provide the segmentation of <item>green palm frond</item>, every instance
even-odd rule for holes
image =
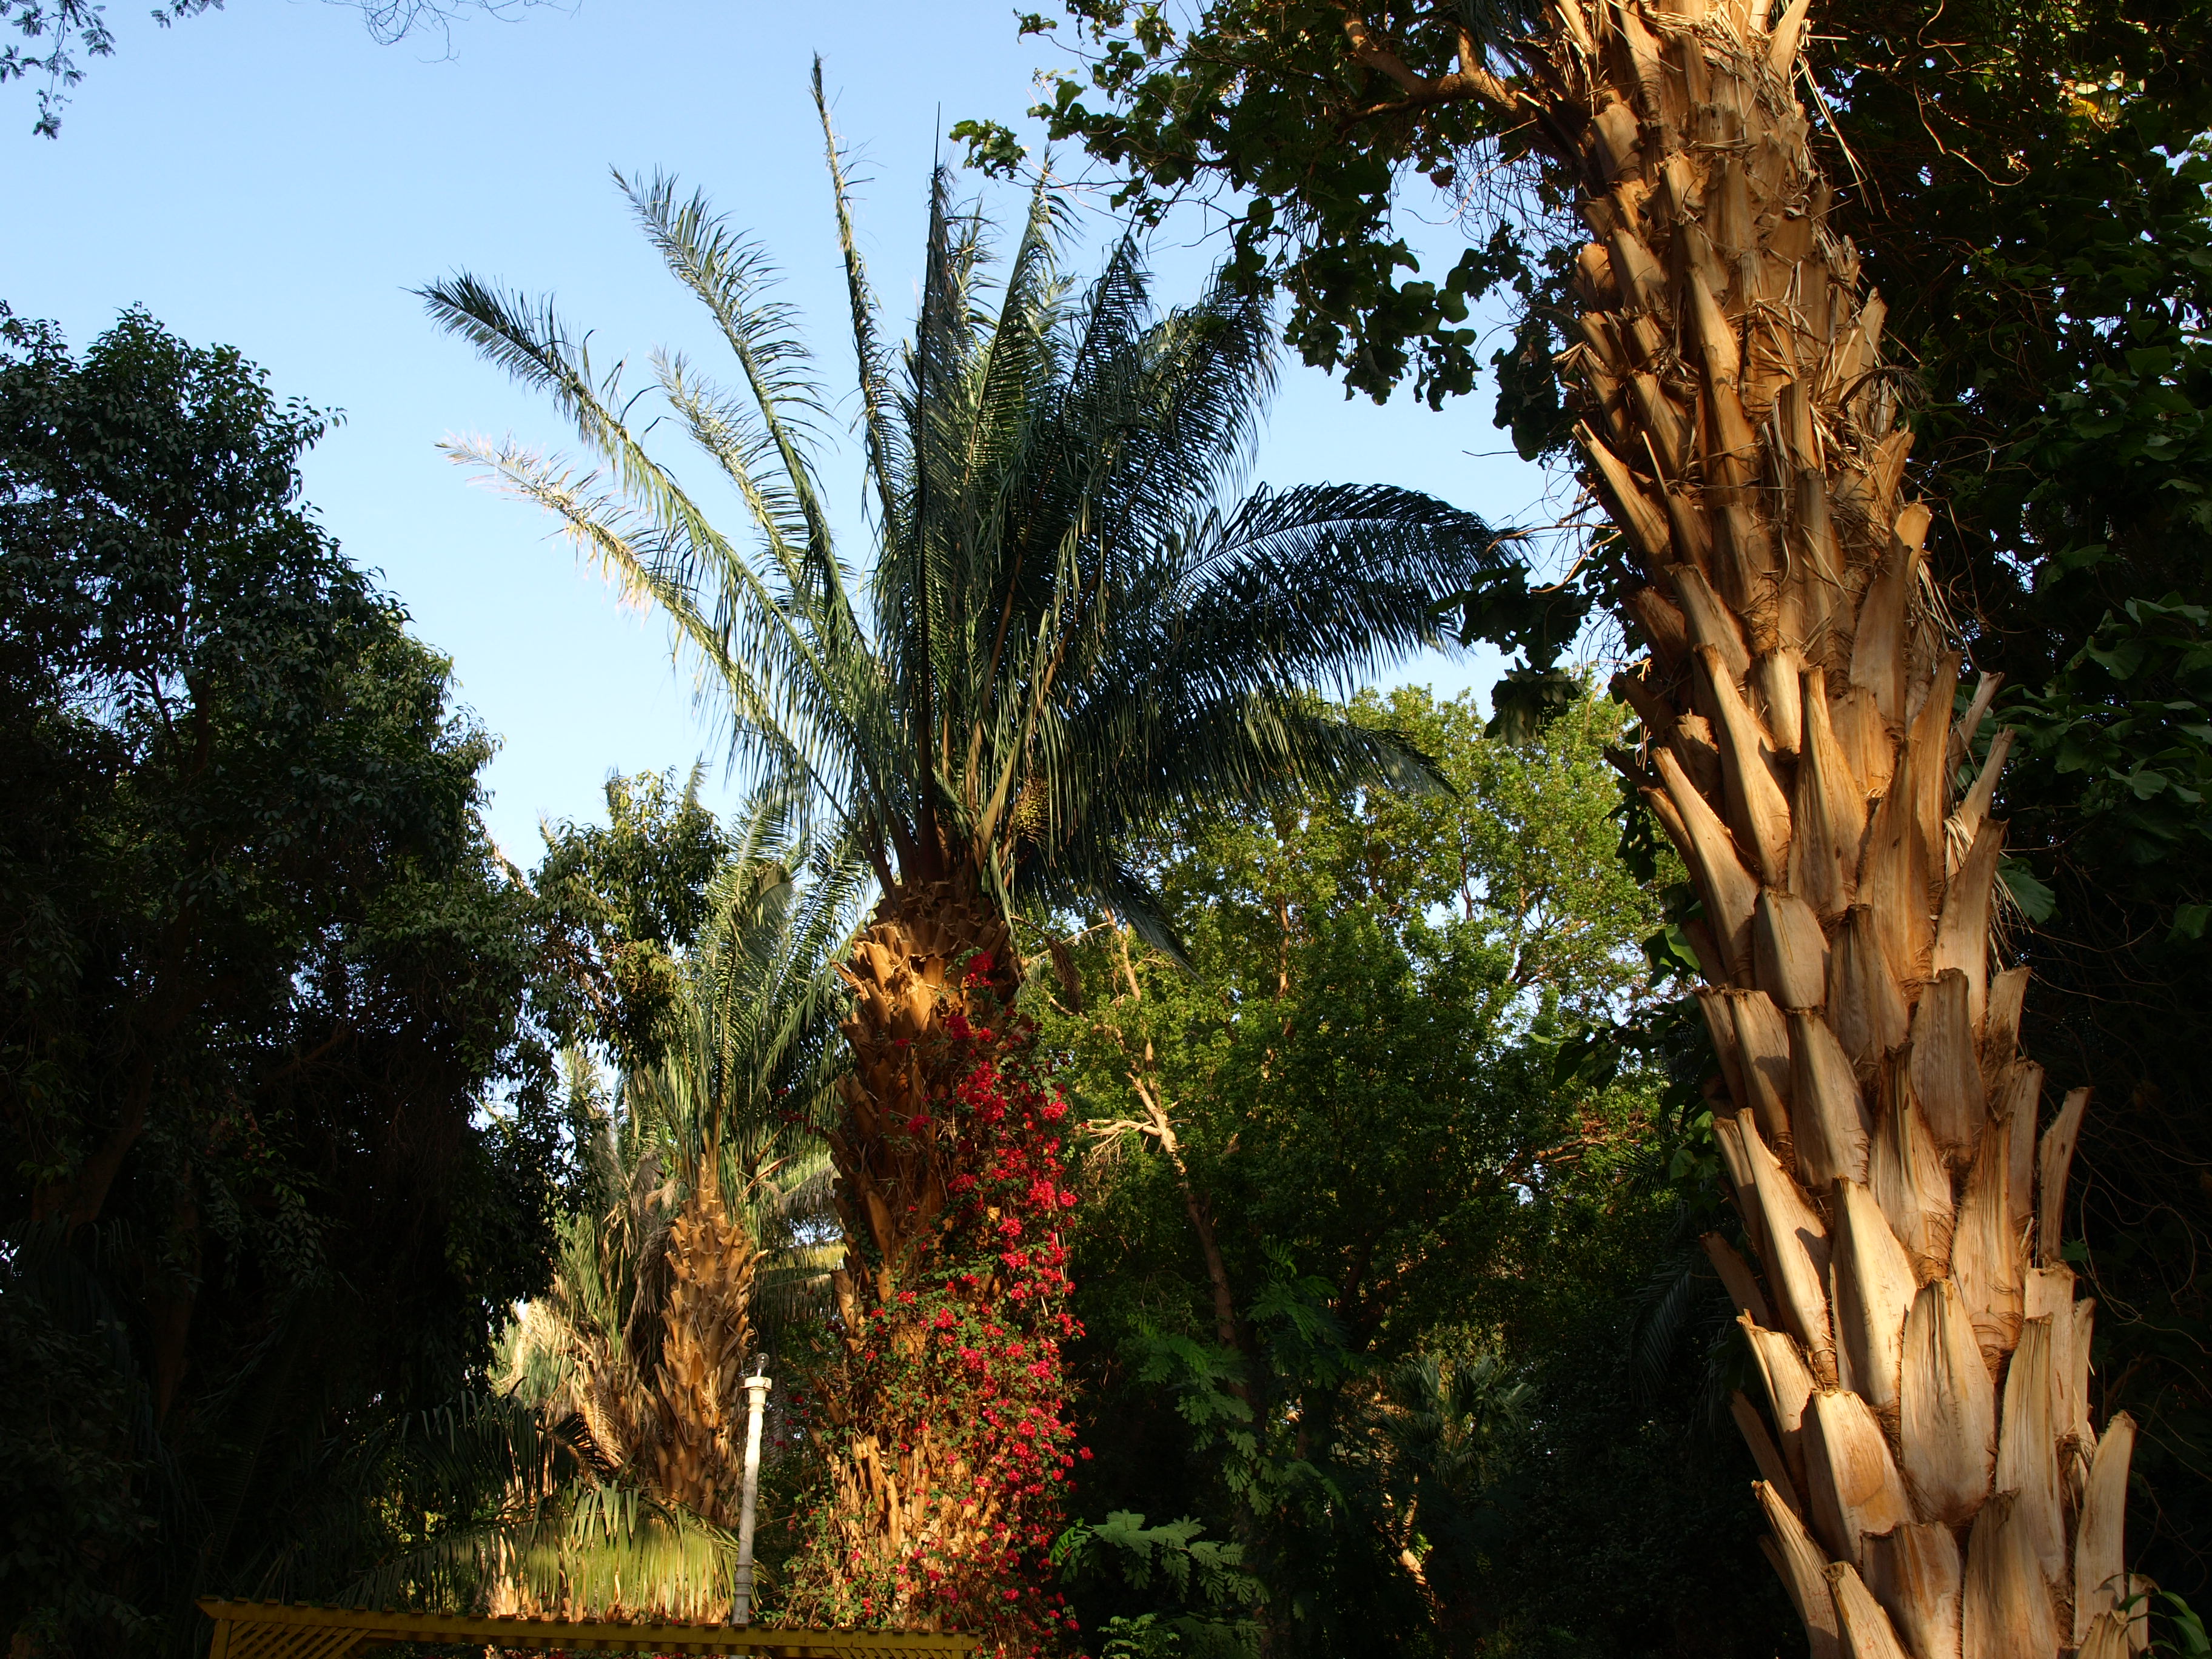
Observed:
[[[722,1191],[740,1196],[775,1167],[811,1147],[806,1137],[825,1122],[839,1051],[835,1038],[846,994],[831,969],[860,924],[870,886],[866,867],[836,844],[817,845],[796,826],[798,805],[787,798],[761,797],[734,834],[732,853],[707,892],[708,921],[688,964],[681,1038],[656,1066],[629,1079],[634,1115],[685,1165],[710,1154],[720,1158]]]
[[[495,1608],[507,1611],[601,1618],[647,1615],[710,1623],[727,1617],[736,1589],[737,1543],[728,1533],[679,1508],[661,1504],[633,1486],[576,1482],[541,1497],[516,1492],[504,1514],[477,1524],[452,1527],[349,1585],[344,1598],[362,1606]]]
[[[817,793],[836,800],[853,731],[868,727],[872,686],[851,672],[850,625],[783,550],[758,568],[713,526],[669,471],[649,453],[617,406],[620,366],[595,384],[588,356],[547,301],[534,305],[464,274],[420,290],[432,317],[526,385],[548,392],[610,476],[613,494],[601,490],[597,471],[583,473],[521,446],[471,441],[446,446],[453,459],[486,470],[503,486],[555,514],[584,551],[617,575],[626,592],[647,596],[670,611],[681,648],[695,653],[702,673],[727,687],[733,741],[761,778],[794,768],[814,773]],[[796,500],[799,488],[786,475],[777,486]]]
[[[805,1158],[794,1159],[756,1187],[747,1210],[748,1225],[764,1252],[755,1280],[753,1316],[764,1348],[772,1354],[783,1351],[792,1333],[823,1328],[832,1308],[830,1276],[844,1258],[832,1195],[834,1172],[825,1147]]]
[[[1316,485],[1236,499],[1276,376],[1267,308],[1223,283],[1184,310],[1156,309],[1137,245],[1121,241],[1086,289],[1064,274],[1061,198],[1041,184],[1001,265],[981,213],[956,207],[946,173],[933,176],[920,313],[902,353],[887,350],[853,229],[849,182],[817,68],[814,81],[844,262],[875,538],[871,559],[848,568],[832,549],[819,479],[829,398],[761,251],[667,175],[620,183],[671,272],[703,304],[737,369],[726,388],[680,353],[654,356],[659,398],[735,483],[753,523],[750,546],[717,533],[629,420],[617,370],[598,375],[584,340],[552,308],[460,276],[423,290],[434,316],[505,369],[552,395],[593,460],[587,474],[508,446],[455,449],[550,511],[633,591],[662,605],[731,722],[735,755],[752,778],[794,777],[803,787],[802,824],[829,823],[886,889],[962,875],[1015,902],[1133,902],[1116,848],[1171,809],[1286,794],[1320,782],[1402,786],[1431,777],[1424,758],[1385,732],[1356,731],[1312,703],[1438,640],[1434,609],[1513,562],[1505,541],[1475,516],[1410,490]]]
[[[904,451],[899,430],[891,421],[891,362],[884,346],[879,311],[854,231],[847,155],[835,132],[823,83],[822,59],[817,53],[811,66],[811,90],[823,135],[826,166],[830,179],[847,288],[868,471],[875,489],[879,529],[887,539],[896,539],[896,504],[887,491],[890,480],[904,472]]]
[[[653,245],[677,278],[706,306],[738,362],[750,392],[750,405],[711,395],[702,406],[716,413],[707,431],[736,441],[724,447],[694,431],[744,491],[771,552],[794,587],[836,575],[830,531],[815,481],[814,453],[820,442],[815,422],[828,417],[823,393],[812,376],[811,357],[796,331],[796,309],[769,296],[779,279],[765,250],[737,236],[698,192],[679,203],[675,180],[662,173],[635,185],[618,172],[614,175]],[[662,385],[681,413],[686,410],[680,358],[659,354]],[[842,604],[842,596],[824,588],[823,601]]]

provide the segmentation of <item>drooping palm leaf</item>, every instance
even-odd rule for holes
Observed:
[[[1479,518],[1410,490],[1316,485],[1231,501],[1274,380],[1265,307],[1223,287],[1185,311],[1156,311],[1135,244],[1118,244],[1097,281],[1079,293],[1061,270],[1059,201],[1040,187],[995,285],[981,216],[953,210],[946,174],[933,179],[920,315],[895,368],[853,235],[848,185],[817,80],[845,264],[875,544],[864,569],[848,568],[835,551],[818,471],[829,399],[763,252],[666,175],[620,183],[657,252],[707,309],[738,370],[730,392],[681,354],[656,354],[657,392],[737,489],[752,522],[749,545],[719,532],[629,422],[617,387],[554,311],[460,276],[423,290],[433,316],[520,380],[550,393],[592,460],[586,470],[510,445],[462,444],[453,452],[556,514],[586,550],[660,605],[731,722],[734,757],[758,778],[782,771],[804,781],[809,817],[838,823],[885,886],[957,876],[1002,896],[1140,902],[1115,848],[1166,808],[1266,798],[1320,782],[1421,783],[1425,762],[1387,735],[1356,730],[1314,701],[1437,641],[1434,605],[1512,558]]]

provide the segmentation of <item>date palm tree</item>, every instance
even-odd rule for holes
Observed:
[[[1435,638],[1434,607],[1506,561],[1480,520],[1412,490],[1312,485],[1226,500],[1272,385],[1271,331],[1262,306],[1219,289],[1190,309],[1156,313],[1134,246],[1121,244],[1086,290],[1061,274],[1055,198],[1040,188],[988,310],[986,230],[933,180],[919,318],[894,362],[861,262],[817,69],[816,77],[848,284],[872,544],[865,567],[839,556],[820,479],[826,396],[761,252],[667,178],[617,181],[669,270],[703,304],[733,357],[740,390],[725,391],[681,354],[656,353],[653,377],[666,406],[744,505],[745,537],[727,535],[647,443],[617,382],[553,311],[463,275],[424,290],[432,316],[560,405],[594,461],[589,472],[512,443],[460,445],[456,453],[556,515],[581,549],[662,611],[730,720],[736,756],[761,776],[784,780],[837,826],[874,872],[881,902],[843,968],[854,995],[845,1109],[830,1139],[847,1250],[835,1291],[848,1336],[885,1317],[932,1247],[958,1156],[947,1033],[997,1024],[1020,979],[1010,920],[1019,904],[1105,903],[1157,939],[1156,908],[1116,848],[1167,807],[1285,797],[1319,780],[1426,786],[1428,769],[1401,744],[1330,714],[1310,690],[1344,688]],[[873,1443],[866,1401],[842,1427],[854,1441],[840,1480],[854,1552],[872,1559],[921,1534],[938,1495],[919,1452]]]
[[[708,922],[684,963],[673,1042],[648,1065],[620,1075],[613,1100],[596,1103],[589,1073],[576,1079],[584,1117],[596,1121],[587,1147],[592,1200],[561,1223],[559,1266],[550,1295],[526,1305],[507,1338],[509,1389],[565,1431],[595,1470],[718,1528],[735,1528],[746,1407],[741,1378],[791,1314],[811,1303],[830,1266],[803,1233],[810,1204],[820,1207],[823,1155],[813,1131],[834,1109],[839,1021],[848,1001],[831,969],[858,929],[866,878],[858,862],[810,850],[773,804],[750,812],[706,894]]]
[[[2143,1643],[2142,1601],[2121,1559],[2132,1421],[2092,1422],[2091,1315],[2060,1252],[2065,1188],[2087,1091],[2045,1110],[2043,1071],[2019,1051],[2027,967],[2000,967],[1991,914],[2006,828],[1990,810],[2011,734],[1982,735],[1995,683],[1960,694],[1961,653],[1923,550],[1932,509],[1902,489],[1911,434],[1882,353],[1883,301],[1864,288],[1793,87],[1809,28],[1808,0],[1548,0],[1518,20],[1462,7],[1457,67],[1440,77],[1414,73],[1352,5],[1343,9],[1352,58],[1373,71],[1387,109],[1449,98],[1485,99],[1520,128],[1589,234],[1574,264],[1577,335],[1566,359],[1586,478],[1611,520],[1619,618],[1644,659],[1614,686],[1639,712],[1645,740],[1623,765],[1692,870],[1703,914],[1692,926],[1718,1070],[1714,1128],[1753,1264],[1717,1235],[1707,1245],[1738,1306],[1764,1399],[1735,1403],[1759,1467],[1769,1548],[1820,1659],[2040,1659],[2069,1650],[2112,1659]]]
[[[725,1619],[733,1596],[747,1406],[743,1383],[757,1352],[774,1352],[786,1325],[823,1305],[831,1252],[813,1236],[826,1212],[826,1158],[812,1130],[832,1109],[844,991],[830,970],[855,933],[866,888],[861,866],[806,847],[773,805],[750,812],[706,893],[707,923],[680,968],[673,1042],[647,1066],[620,1074],[611,1097],[579,1055],[569,1080],[591,1191],[584,1206],[558,1220],[556,1269],[548,1293],[524,1305],[501,1340],[496,1394],[442,1425],[450,1491],[492,1490],[495,1523],[456,1530],[390,1566],[366,1591],[483,1601],[494,1612]]]

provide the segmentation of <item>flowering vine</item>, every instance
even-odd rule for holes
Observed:
[[[975,952],[943,991],[913,1068],[931,1087],[906,1095],[904,1116],[878,1126],[889,1147],[879,1166],[924,1171],[902,1183],[904,1230],[871,1229],[880,1248],[851,1253],[839,1294],[843,1345],[823,1389],[833,1501],[814,1516],[793,1578],[792,1610],[836,1623],[963,1631],[982,1639],[982,1651],[1024,1656],[1055,1649],[1076,1626],[1064,1599],[1053,1588],[1048,1552],[1061,1525],[1065,1486],[1079,1459],[1068,1415],[1060,1345],[1073,1334],[1063,1227],[1078,1199],[1068,1181],[1067,1108],[1037,1050],[1035,1026],[1009,1006],[1004,975],[988,952]]]

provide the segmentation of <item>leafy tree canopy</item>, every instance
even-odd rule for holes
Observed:
[[[489,738],[447,703],[448,665],[408,635],[403,614],[349,564],[299,500],[298,457],[325,428],[315,410],[279,402],[234,351],[191,349],[135,312],[75,358],[50,326],[8,320],[0,359],[0,787],[11,805],[0,833],[0,1131],[5,1137],[0,1338],[11,1400],[1,1493],[0,1622],[57,1652],[110,1653],[191,1639],[193,1593],[333,1593],[353,1565],[407,1524],[405,1506],[368,1502],[390,1479],[405,1415],[456,1394],[484,1364],[496,1315],[540,1280],[562,1162],[528,993],[535,957],[529,896],[503,878],[474,813]]]
[[[1392,1643],[1409,1651],[1770,1651],[1789,1614],[1778,1597],[1699,1596],[1698,1584],[1749,1576],[1753,1560],[1732,1449],[1696,1426],[1693,1376],[1644,1399],[1626,1386],[1626,1304],[1674,1230],[1659,1069],[1585,1067],[1577,1037],[1646,1004],[1652,988],[1640,943],[1658,922],[1658,899],[1621,866],[1601,747],[1626,725],[1620,708],[1581,696],[1527,749],[1486,738],[1474,703],[1407,690],[1354,702],[1353,717],[1399,728],[1435,757],[1456,794],[1412,799],[1345,790],[1311,807],[1180,822],[1145,850],[1200,974],[1190,977],[1103,919],[1066,946],[1045,1030],[1068,1050],[1090,1184],[1075,1261],[1093,1451],[1079,1494],[1087,1516],[1060,1551],[1087,1625],[1129,1653],[1345,1652]],[[1650,1495],[1636,1511],[1612,1504],[1621,1491]]]
[[[708,889],[730,849],[721,828],[698,800],[699,769],[680,788],[666,775],[611,776],[605,786],[610,821],[605,827],[562,822],[545,827],[546,850],[532,879],[546,906],[552,941],[565,966],[562,1028],[570,1041],[584,1038],[602,1042],[625,1066],[647,1066],[667,1047],[677,1027],[681,993],[679,960],[695,945],[710,908]]]

